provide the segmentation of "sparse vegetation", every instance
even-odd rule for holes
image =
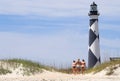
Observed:
[[[41,69],[45,69],[50,71],[53,69],[51,67],[43,65],[39,63],[28,60],[20,59],[9,59],[7,60],[1,60],[1,66],[0,67],[4,68],[3,67],[5,62],[6,63],[8,63],[6,65],[8,66],[4,69],[2,69],[1,70],[1,75],[3,72],[3,75],[6,71],[6,73],[10,73],[10,71],[8,70],[5,69],[10,67],[11,67],[15,69],[19,67],[20,66],[24,67],[19,70],[23,71],[23,75],[29,75],[37,73],[41,73],[43,70]]]
[[[44,68],[46,70],[52,71],[52,70],[64,73],[71,74],[72,72],[72,68],[68,68],[66,69],[64,68],[58,69],[54,67],[46,66],[39,63],[28,60],[20,59],[9,59],[7,60],[1,60],[0,63],[0,75],[3,74],[12,73],[11,68],[10,70],[11,66],[15,71],[15,69],[20,67],[21,66],[23,67],[19,69],[21,70],[20,71],[24,72],[23,73],[23,75],[32,75],[38,73],[42,73]],[[108,69],[108,73],[107,71],[106,75],[110,75],[114,73],[114,70],[118,68],[119,67],[114,66],[117,65],[119,65],[120,68],[120,60],[116,60],[112,61],[103,63],[100,65],[94,68],[87,69],[85,72],[85,73],[89,73],[93,72],[91,73],[96,73],[101,71],[106,68],[109,67]]]
[[[72,68],[66,68],[68,69],[62,68],[61,69],[57,69],[58,73],[59,72],[70,74],[72,73]]]
[[[114,72],[112,65],[110,68],[109,66],[109,71],[105,74],[107,75],[112,75]]]
[[[13,72],[7,69],[0,68],[0,75],[2,75],[3,73],[3,75],[8,73],[12,73]]]
[[[99,72],[108,67],[114,66],[118,64],[120,65],[120,60],[116,60],[112,61],[103,63],[100,65],[94,68],[89,68],[91,69],[86,70],[86,73],[94,72],[95,73]],[[113,69],[114,68],[116,67],[111,67],[113,68],[110,68],[111,69],[109,73],[108,71],[108,75],[112,74],[113,73]]]
[[[106,75],[110,75],[114,73],[114,70],[118,68],[118,67],[115,66],[118,65],[119,65],[120,68],[120,60],[114,60],[112,61],[111,61],[103,63],[100,65],[94,68],[86,69],[85,73],[94,73],[94,74],[103,70],[108,67],[109,67],[108,69],[108,73],[107,71]],[[69,68],[65,69],[61,69],[57,70],[57,71],[69,74],[73,73],[72,72],[72,68]]]

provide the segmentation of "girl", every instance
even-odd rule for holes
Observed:
[[[83,75],[84,72],[86,67],[86,65],[85,60],[83,59],[81,63],[81,67],[82,71],[81,69]]]
[[[76,63],[74,59],[72,65],[72,70],[73,74],[76,74]]]
[[[79,74],[81,70],[81,62],[79,58],[76,63],[77,74]]]

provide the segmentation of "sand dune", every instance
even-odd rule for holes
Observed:
[[[113,75],[106,75],[107,71],[108,73],[110,69],[110,67],[108,67],[101,71],[95,74],[94,73],[84,74],[85,75],[79,74],[75,75],[73,74],[67,74],[54,71],[48,71],[43,69],[42,71],[44,72],[40,73],[42,72],[38,73],[37,73],[34,75],[26,76],[22,74],[24,74],[24,70],[23,70],[24,68],[22,64],[21,64],[17,67],[13,67],[13,63],[11,66],[9,63],[5,62],[2,62],[1,60],[0,64],[2,67],[3,68],[8,69],[12,71],[12,73],[8,73],[4,75],[0,75],[0,81],[120,81],[120,64],[114,65],[113,69],[114,68],[116,68],[112,74]]]
[[[103,71],[99,73],[95,74],[90,73],[92,74],[86,74],[82,75],[82,74],[75,75],[71,74],[67,74],[56,72],[45,71],[42,73],[30,76],[23,76],[19,75],[15,74],[17,75],[13,74],[1,75],[0,77],[0,81],[120,81],[120,75],[115,75],[107,76],[103,74]],[[120,72],[120,68],[116,70],[118,71],[116,72]]]

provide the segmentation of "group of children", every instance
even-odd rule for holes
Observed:
[[[72,67],[73,74],[80,74],[80,72],[83,74],[86,68],[86,64],[84,58],[81,62],[80,59],[76,60],[78,61],[73,60]]]

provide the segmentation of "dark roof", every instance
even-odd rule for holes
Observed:
[[[90,5],[92,6],[96,6],[98,5],[94,2]]]

